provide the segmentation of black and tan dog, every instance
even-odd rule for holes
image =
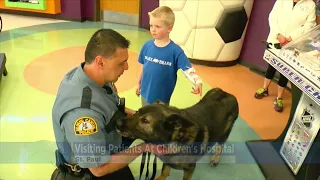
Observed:
[[[213,167],[219,163],[223,143],[225,143],[233,127],[233,125],[238,116],[239,111],[237,99],[232,95],[218,88],[214,88],[207,92],[203,98],[196,104],[188,108],[180,109],[170,106],[160,102],[142,107],[138,111],[132,118],[117,119],[116,126],[117,131],[122,135],[128,137],[141,139],[150,143],[169,143],[171,148],[175,148],[175,154],[172,154],[159,157],[163,162],[162,174],[155,179],[165,179],[169,174],[171,168],[184,170],[184,175],[183,180],[187,180],[191,179],[193,173],[197,162],[210,148],[209,144],[218,143],[215,153],[212,157],[210,162]]]

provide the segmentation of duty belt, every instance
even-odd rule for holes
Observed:
[[[79,178],[81,178],[81,180],[90,180],[91,178],[91,174],[90,174],[88,169],[84,169],[79,166],[78,164],[72,165],[73,164],[64,163],[64,165],[63,165],[67,170],[66,174],[67,173],[72,176]]]
[[[72,165],[67,163],[63,163],[67,166],[70,167],[72,171],[77,173],[81,172],[82,168],[77,164],[76,165]]]

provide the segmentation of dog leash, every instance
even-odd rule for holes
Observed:
[[[146,159],[146,156],[148,156],[147,159],[147,165],[146,169],[147,168],[145,180],[154,180],[156,173],[157,158],[158,157],[154,156],[153,166],[153,170],[151,178],[149,178],[149,167],[150,157],[151,153],[149,152],[143,152],[142,155],[141,163],[140,168],[140,175],[139,180],[141,180],[141,177],[143,172]]]

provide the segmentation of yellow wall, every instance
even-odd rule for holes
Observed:
[[[101,10],[111,11],[118,12],[122,12],[132,14],[139,14],[139,1],[141,0],[101,0],[100,2],[100,6]]]

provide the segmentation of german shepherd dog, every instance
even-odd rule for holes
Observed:
[[[228,138],[239,113],[239,109],[237,99],[232,95],[219,88],[213,88],[205,94],[205,95],[199,102],[192,106],[184,109],[180,109],[165,104],[159,101],[153,104],[148,105],[141,108],[131,117],[120,118],[116,120],[116,129],[122,136],[141,139],[150,143],[159,143],[163,142],[163,144],[169,143],[169,148],[175,147],[174,154],[166,155],[158,157],[163,163],[161,175],[157,176],[156,179],[166,179],[170,172],[171,168],[184,170],[183,180],[189,180],[191,179],[198,160],[213,147],[208,145],[218,143],[215,153],[211,156],[210,164],[215,167],[219,162],[223,144],[227,141]],[[185,150],[192,146],[197,150],[193,152]]]

